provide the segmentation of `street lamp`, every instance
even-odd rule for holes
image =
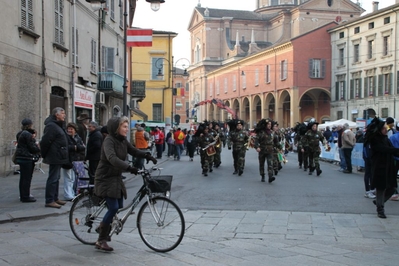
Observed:
[[[178,74],[176,70],[177,63],[182,60],[186,60],[188,62],[188,66],[190,65],[190,61],[186,58],[182,58],[178,59],[174,64],[174,58],[172,55],[172,62],[165,58],[159,58],[155,63],[155,65],[158,69],[158,73],[157,76],[159,79],[163,78],[164,74],[162,72],[162,68],[163,64],[161,63],[159,67],[157,66],[157,62],[160,60],[165,60],[168,62],[169,70],[170,74],[172,74],[169,79],[168,87],[171,88],[171,126],[173,127],[174,122],[174,118],[173,113],[174,113],[173,109],[174,103],[174,97],[173,93],[174,89],[173,79],[174,75]],[[189,75],[186,67],[181,75],[182,75],[184,79],[187,79]],[[185,63],[181,66],[185,67]],[[172,68],[171,66],[173,66],[173,70]]]
[[[127,16],[128,16],[127,9],[128,5],[127,4],[127,0],[124,0],[124,14],[123,12],[124,20],[124,68],[123,91],[123,115],[126,116],[128,115],[127,106],[127,83],[126,85],[127,79],[127,43],[126,45],[127,39],[127,27],[128,29]],[[102,8],[102,4],[106,3],[106,0],[87,0],[85,1],[91,4],[93,10],[97,9],[98,10]],[[158,11],[160,8],[160,4],[165,2],[165,0],[147,0],[145,1],[151,3],[151,9],[154,11]],[[129,1],[131,6],[130,8],[132,13],[131,16],[131,20],[133,20],[133,18],[136,6],[136,0],[131,0]]]

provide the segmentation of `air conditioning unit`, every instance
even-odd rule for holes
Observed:
[[[104,104],[105,102],[105,94],[102,92],[98,92],[96,98],[96,102],[99,103]]]

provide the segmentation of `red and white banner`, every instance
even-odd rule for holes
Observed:
[[[152,29],[128,29],[127,32],[127,44],[126,42],[127,47],[151,47],[152,45],[152,33],[153,33]]]

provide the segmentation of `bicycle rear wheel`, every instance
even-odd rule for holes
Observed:
[[[140,209],[137,218],[137,227],[141,238],[146,245],[153,250],[159,252],[167,252],[172,250],[179,245],[183,238],[185,230],[185,221],[182,213],[179,207],[174,202],[167,198],[161,197],[155,197],[144,203]]]
[[[94,198],[90,192],[86,191],[77,196],[79,197],[74,200],[69,215],[69,221],[72,232],[77,239],[84,244],[94,245],[98,237],[98,233],[96,230],[102,220],[104,214],[105,205],[98,205],[98,198]]]

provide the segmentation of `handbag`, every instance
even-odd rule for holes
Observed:
[[[11,159],[14,164],[17,164],[16,156],[16,152],[15,150],[12,156],[12,159]]]

